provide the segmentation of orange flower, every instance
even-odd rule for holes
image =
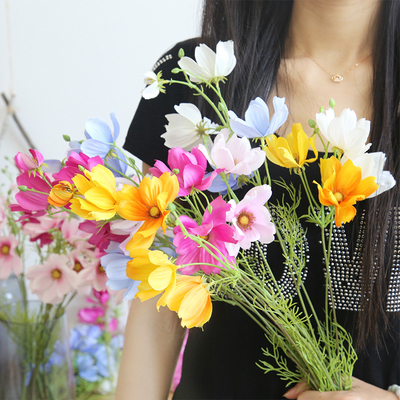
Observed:
[[[55,185],[51,190],[48,197],[48,203],[56,207],[62,207],[68,204],[73,196],[74,192],[73,187],[68,181],[60,181],[60,183]]]
[[[177,312],[182,321],[181,322],[182,327],[192,328],[193,327],[202,327],[210,319],[212,312],[212,305],[210,293],[208,291],[205,283],[200,276],[177,275],[176,284],[169,294],[166,300],[166,305],[173,311]]]
[[[178,194],[179,186],[176,176],[166,172],[161,175],[160,178],[154,177],[152,178],[144,177],[138,188],[133,186],[125,185],[122,190],[118,192],[119,202],[117,209],[118,214],[124,219],[134,221],[144,221],[138,232],[134,235],[126,247],[130,251],[137,247],[147,248],[152,244],[156,232],[161,226],[165,233],[166,227],[166,220],[170,212],[167,208],[169,203],[175,200]]]
[[[318,186],[319,198],[320,203],[326,206],[335,206],[335,223],[338,228],[343,223],[350,222],[356,214],[356,210],[354,204],[358,201],[363,200],[373,193],[379,187],[375,182],[375,177],[368,177],[362,180],[362,171],[360,167],[356,167],[351,160],[347,160],[343,166],[337,158],[333,156],[328,159],[321,159],[321,176],[323,187],[314,181]]]
[[[129,278],[140,282],[136,296],[142,301],[144,301],[156,296],[164,291],[164,293],[157,302],[157,307],[165,306],[166,302],[165,301],[169,293],[175,285],[176,273],[176,266],[169,260],[167,255],[160,251],[152,251],[145,249],[137,249],[130,254],[134,258],[128,262],[127,265],[126,273]]]

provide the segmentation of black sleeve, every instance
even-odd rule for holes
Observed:
[[[132,154],[137,157],[145,163],[152,166],[156,158],[166,163],[169,148],[164,145],[164,140],[159,136],[166,131],[165,126],[168,122],[165,116],[166,114],[175,113],[174,106],[184,102],[194,102],[194,96],[188,87],[178,84],[166,85],[166,94],[160,93],[156,98],[147,100],[142,98],[137,109],[128,131],[126,139],[123,147]],[[180,42],[172,48],[158,60],[153,69],[155,73],[162,71],[162,77],[165,79],[184,79],[183,74],[172,74],[171,70],[177,67],[179,59],[178,55],[179,49],[183,48],[187,56],[192,57],[197,43],[196,39],[191,39],[184,42]]]

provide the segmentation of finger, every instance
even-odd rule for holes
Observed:
[[[286,392],[283,396],[284,397],[285,397],[288,399],[298,399],[296,398],[300,395],[299,394],[307,390],[308,388],[307,384],[304,382],[300,382]]]

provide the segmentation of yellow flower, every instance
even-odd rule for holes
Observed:
[[[328,159],[321,159],[321,176],[323,187],[316,182],[318,187],[320,203],[326,206],[335,206],[335,223],[338,228],[343,223],[351,221],[357,213],[354,205],[357,201],[363,200],[373,193],[379,187],[375,182],[375,177],[368,177],[362,180],[362,171],[360,167],[356,167],[351,160],[347,160],[343,166],[337,158],[333,156]]]
[[[48,197],[48,203],[56,207],[63,207],[69,203],[74,194],[73,186],[67,181],[60,181],[60,183],[56,184],[51,190]]]
[[[141,301],[145,301],[163,292],[164,290],[164,293],[157,302],[157,308],[166,305],[166,299],[171,289],[175,286],[176,274],[176,266],[169,260],[167,255],[160,251],[152,251],[145,249],[136,249],[130,255],[134,258],[128,262],[126,273],[129,278],[141,282],[138,287],[138,292],[135,297],[139,297]]]
[[[138,232],[132,238],[127,245],[128,252],[138,247],[147,248],[151,245],[155,236],[157,230],[161,227],[165,233],[166,227],[166,220],[170,212],[167,208],[169,203],[174,201],[178,194],[179,186],[176,176],[169,173],[163,173],[159,178],[155,177],[151,178],[145,176],[138,187],[125,185],[119,194],[119,204],[117,208],[118,213],[123,219],[134,221],[144,221]]]
[[[78,174],[72,179],[76,187],[79,197],[74,197],[71,201],[71,211],[77,215],[85,219],[98,221],[110,219],[115,216],[117,205],[116,185],[115,178],[111,171],[100,164],[93,168],[91,172],[85,170],[85,176]]]
[[[292,132],[285,138],[274,135],[270,135],[266,137],[266,141],[267,147],[264,149],[269,160],[278,165],[287,168],[301,168],[304,164],[313,162],[317,159],[318,153],[315,147],[315,137],[309,138],[304,131],[301,124],[297,123],[292,125]],[[314,153],[314,158],[307,159],[308,152],[310,144]]]
[[[211,318],[212,310],[212,305],[210,293],[209,293],[205,284],[200,276],[195,276],[179,275],[176,280],[176,284],[169,294],[166,301],[168,308],[178,313],[178,315],[181,319],[181,323],[182,327],[192,328],[193,327],[202,327]]]

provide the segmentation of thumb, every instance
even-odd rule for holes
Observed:
[[[309,389],[306,382],[300,382],[286,392],[283,396],[284,397],[288,399],[297,399],[298,395],[303,392]]]

